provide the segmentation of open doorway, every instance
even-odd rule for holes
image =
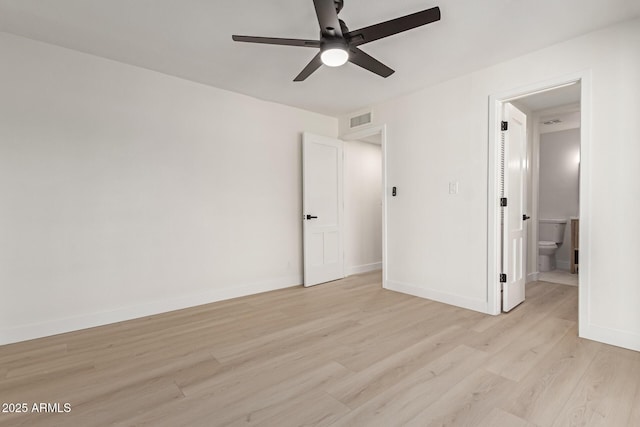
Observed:
[[[346,276],[382,269],[382,159],[380,139],[379,134],[365,139],[357,140],[345,140],[344,145],[344,209],[345,231],[344,241],[345,259],[345,272]]]
[[[578,286],[579,269],[580,181],[581,121],[580,82],[576,84],[525,98],[517,102],[529,111],[532,121],[533,129],[531,141],[531,166],[530,179],[532,191],[527,196],[536,221],[532,225],[529,235],[529,256],[527,262],[527,281],[541,281]]]
[[[539,245],[537,266],[538,280],[577,286],[579,270],[579,186],[580,164],[580,131],[578,127],[541,134],[539,150],[540,166],[539,170],[538,239]],[[545,255],[542,244],[552,247]],[[557,228],[560,240],[552,238]]]
[[[585,201],[588,179],[588,155],[589,75],[582,74],[534,85],[491,96],[490,103],[490,126],[497,129],[490,128],[489,195],[489,246],[488,283],[489,311],[495,314],[500,313],[502,306],[502,289],[500,273],[502,248],[500,239],[501,235],[500,198],[501,124],[505,104],[512,104],[527,115],[527,161],[522,165],[526,169],[525,216],[531,216],[526,232],[526,282],[541,280],[581,286],[588,284],[588,265],[579,265],[579,256],[588,249],[588,233],[583,232],[588,221],[588,205]],[[540,239],[548,234],[540,229],[543,222],[545,227],[552,226],[561,237],[545,240],[546,245],[552,240],[556,248],[540,249]],[[582,290],[580,290],[579,317],[582,322],[584,308]],[[551,260],[549,249],[554,253]]]
[[[385,164],[386,128],[382,125],[351,132],[338,139],[306,133],[302,137],[303,231],[303,250],[304,286],[308,287],[343,278],[350,275],[382,270],[382,286],[386,284],[385,264],[386,256],[386,169]]]
[[[386,242],[385,224],[386,202],[385,156],[386,142],[386,130],[384,125],[370,127],[345,134],[342,138],[344,142],[344,204],[345,226],[345,272],[347,276],[382,269],[382,284],[385,285],[385,270],[384,266]]]

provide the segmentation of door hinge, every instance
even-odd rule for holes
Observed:
[[[507,207],[507,199],[506,197],[502,197],[501,199],[500,197],[500,206],[503,207]]]
[[[508,122],[506,121],[501,121],[501,131],[507,131],[508,129]]]
[[[503,273],[501,273],[499,279],[500,283],[506,283],[507,281],[507,275]]]

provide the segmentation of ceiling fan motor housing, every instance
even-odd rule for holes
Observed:
[[[332,38],[326,37],[321,38],[320,50],[323,51],[330,49],[340,49],[348,51],[349,47],[347,42],[344,38],[338,37]]]
[[[321,29],[320,33],[320,37],[321,39],[328,36],[334,36],[339,37],[336,33],[335,29],[332,27],[326,27],[323,29]],[[347,26],[343,20],[339,19],[340,28],[342,36],[343,38],[349,31],[349,30]]]

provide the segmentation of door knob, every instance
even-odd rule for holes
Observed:
[[[531,216],[528,216],[525,214],[524,213],[522,217],[523,221],[525,221],[531,218],[529,217]]]
[[[317,216],[307,215],[306,214],[306,219],[308,220],[312,219],[316,219],[318,218]]]

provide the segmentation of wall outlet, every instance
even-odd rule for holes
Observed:
[[[457,194],[458,192],[458,182],[449,182],[449,194]]]

